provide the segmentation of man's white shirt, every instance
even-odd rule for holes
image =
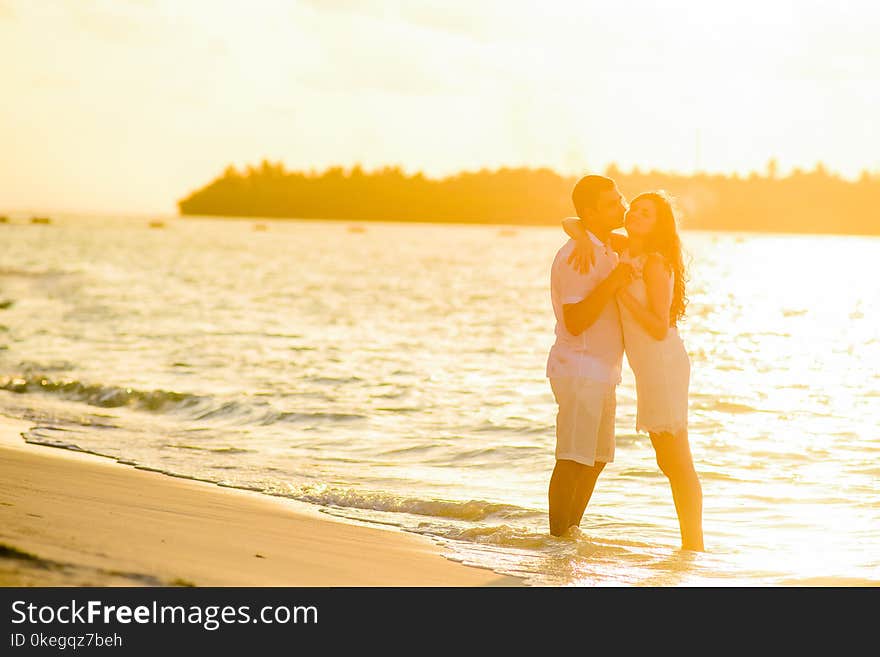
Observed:
[[[594,323],[578,336],[571,335],[566,328],[563,313],[563,305],[582,301],[605,279],[618,264],[618,255],[609,247],[588,231],[594,249],[595,261],[587,273],[580,273],[567,261],[575,247],[575,240],[570,240],[559,249],[551,267],[551,299],[556,321],[555,331],[556,339],[549,352],[545,375],[550,378],[563,377],[579,377],[616,384],[620,382],[624,347],[618,307],[614,299],[608,302]]]

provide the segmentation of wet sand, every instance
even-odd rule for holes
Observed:
[[[31,427],[26,421],[0,416],[0,586],[357,586],[518,586],[522,580],[451,561],[430,539],[396,530],[331,517],[304,503],[134,468],[100,456],[26,443],[20,435]]]

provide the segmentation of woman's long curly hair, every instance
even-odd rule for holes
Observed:
[[[678,233],[676,216],[674,211],[672,198],[663,190],[643,193],[631,201],[631,205],[637,201],[645,199],[650,200],[655,207],[657,219],[654,226],[645,239],[644,249],[648,253],[656,252],[663,256],[666,262],[673,272],[673,293],[670,311],[670,325],[675,326],[683,319],[688,301],[686,294],[686,274],[680,238]]]

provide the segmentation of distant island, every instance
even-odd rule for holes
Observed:
[[[561,218],[573,214],[569,194],[577,177],[562,175],[548,168],[504,168],[463,173],[432,180],[421,173],[409,174],[394,166],[368,172],[357,166],[347,169],[333,166],[322,172],[287,171],[282,164],[265,161],[240,171],[230,165],[221,176],[177,202],[181,216],[207,216],[468,223],[522,225],[557,225]],[[880,235],[880,175],[865,172],[854,182],[829,172],[821,163],[811,171],[797,170],[780,177],[775,160],[769,161],[766,171],[745,176],[709,174],[684,175],[659,171],[621,170],[612,164],[603,173],[615,179],[624,195],[630,198],[645,190],[664,189],[676,198],[683,229]]]

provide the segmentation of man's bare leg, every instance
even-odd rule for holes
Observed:
[[[572,507],[572,513],[570,522],[570,526],[579,526],[592,495],[596,482],[606,463],[597,460],[593,466],[585,466],[580,479],[576,486]]]
[[[570,528],[575,506],[575,497],[578,486],[584,476],[584,471],[588,466],[569,460],[557,460],[551,477],[548,492],[550,533],[554,536],[562,536]]]
[[[704,551],[702,523],[702,491],[700,481],[694,466],[686,430],[682,433],[674,436],[668,433],[656,434],[649,434],[656,453],[657,463],[669,480],[672,491],[673,499],[679,521],[683,549],[699,551]]]

